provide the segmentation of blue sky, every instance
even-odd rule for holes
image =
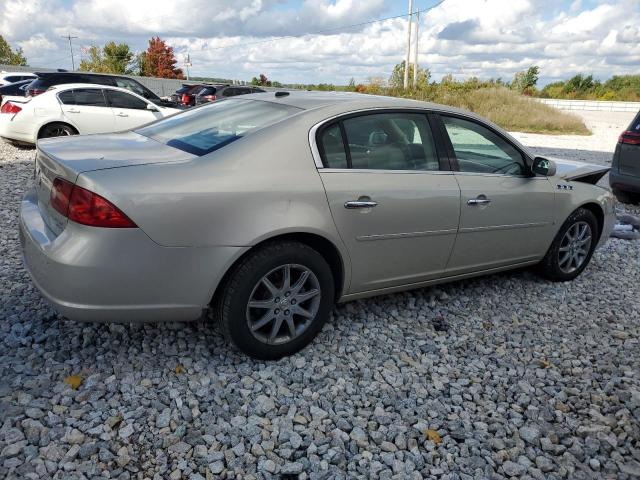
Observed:
[[[13,46],[21,46],[33,66],[70,68],[69,44],[60,36],[68,33],[80,37],[74,41],[76,59],[82,55],[81,47],[103,44],[111,40],[128,43],[135,52],[144,51],[150,37],[158,35],[173,45],[180,63],[189,52],[194,75],[247,79],[262,73],[279,81],[311,83],[329,82],[344,84],[352,78],[361,83],[372,77],[388,78],[395,64],[403,60],[406,41],[407,19],[398,18],[367,25],[312,35],[317,31],[404,14],[408,7],[404,0],[176,0],[3,0],[0,4],[0,31]],[[449,73],[458,78],[470,77],[511,79],[515,72],[534,64],[541,66],[541,83],[580,73],[591,73],[603,79],[615,74],[640,73],[640,0],[446,0],[443,4],[421,16],[418,52],[420,65],[429,69],[435,80]],[[437,0],[416,0],[413,8],[420,9],[436,4]],[[282,41],[275,38],[287,35],[295,36]]]

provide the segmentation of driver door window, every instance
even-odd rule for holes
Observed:
[[[491,130],[477,123],[455,117],[441,116],[453,148],[460,172],[488,174],[527,175],[527,170],[525,162],[519,151]]]

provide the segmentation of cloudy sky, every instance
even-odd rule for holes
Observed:
[[[352,76],[358,83],[370,77],[388,77],[394,65],[403,59],[406,42],[407,18],[395,18],[367,24],[363,23],[404,14],[407,10],[406,0],[34,0],[0,0],[0,32],[13,46],[22,46],[31,66],[71,68],[68,43],[60,36],[70,34],[78,37],[74,42],[77,60],[81,46],[101,45],[108,41],[127,42],[135,52],[145,50],[150,36],[159,35],[173,45],[180,60],[190,52],[193,75],[248,79],[264,72],[269,78],[287,82],[346,84]],[[541,67],[541,84],[578,73],[592,73],[603,80],[615,74],[640,73],[640,0],[445,0],[442,4],[420,16],[419,62],[430,69],[435,80],[450,73],[459,78],[470,77],[511,79],[514,73],[536,63]],[[414,0],[415,9],[427,9],[438,0]]]

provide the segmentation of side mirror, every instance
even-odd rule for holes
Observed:
[[[146,109],[153,112],[157,112],[159,111],[157,107],[150,103],[148,103]]]
[[[535,157],[531,168],[532,172],[537,175],[547,176],[548,177],[556,175],[556,164],[551,160],[541,157]]]

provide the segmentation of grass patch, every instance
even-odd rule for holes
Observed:
[[[580,118],[529,98],[503,87],[477,88],[473,89],[465,88],[458,88],[454,85],[436,84],[424,89],[406,92],[398,89],[390,89],[378,93],[447,105],[471,111],[492,121],[506,130],[529,133],[590,135],[591,134]]]

